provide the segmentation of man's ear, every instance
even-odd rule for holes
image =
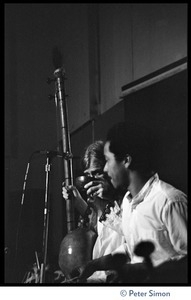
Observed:
[[[128,167],[130,166],[132,159],[132,157],[131,156],[127,154],[124,161],[125,162],[125,166]]]

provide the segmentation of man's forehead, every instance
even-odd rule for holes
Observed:
[[[99,167],[100,168],[94,168],[92,167],[91,169],[91,167],[87,169],[83,172],[87,174],[90,173],[94,173],[98,172],[103,171],[103,168]]]
[[[103,162],[102,162],[99,160],[95,158],[92,158],[90,162],[90,164],[89,168],[88,168],[83,172],[86,173],[96,171],[104,170],[103,169]]]
[[[104,154],[108,153],[109,151],[110,153],[109,146],[110,148],[110,143],[111,142],[107,141],[104,146]]]

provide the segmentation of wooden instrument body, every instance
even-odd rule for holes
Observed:
[[[66,235],[62,241],[60,246],[59,257],[59,266],[62,271],[68,280],[72,277],[71,274],[73,270],[85,264],[90,260],[92,259],[92,252],[95,241],[97,237],[97,234],[92,230],[88,228],[77,228],[71,232]]]

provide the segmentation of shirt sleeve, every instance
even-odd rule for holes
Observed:
[[[163,216],[164,224],[166,225],[168,232],[170,240],[176,252],[181,256],[187,255],[187,202],[186,198],[179,196],[174,200],[170,201],[169,202],[165,207],[163,212]]]
[[[111,254],[113,255],[116,254],[124,254],[128,256],[129,257],[130,257],[127,245],[125,242],[122,244],[117,248],[113,251],[112,252]]]

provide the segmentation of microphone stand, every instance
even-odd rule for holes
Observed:
[[[51,152],[47,152],[46,156],[47,154],[45,169],[46,175],[45,192],[45,196],[44,215],[43,234],[43,248],[42,252],[43,256],[43,262],[41,263],[40,278],[40,283],[45,283],[45,271],[47,260],[47,250],[48,238],[49,222],[50,204],[50,176],[52,155]]]

